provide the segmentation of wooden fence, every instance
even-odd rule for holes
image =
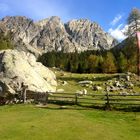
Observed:
[[[33,98],[38,102],[42,102],[46,104],[47,103],[58,103],[67,104],[84,105],[103,106],[107,109],[110,109],[112,105],[113,106],[126,106],[124,105],[131,106],[136,106],[140,107],[140,96],[139,92],[138,94],[113,94],[109,93],[101,94],[89,94],[83,95],[76,93],[62,92],[64,93],[56,92],[46,92],[48,93],[40,94],[36,94],[36,98]]]
[[[31,102],[40,103],[38,102],[45,104],[52,103],[71,104],[87,106],[87,105],[94,106],[101,106],[107,108],[105,109],[110,109],[113,105],[113,107],[120,106],[129,106],[140,107],[140,93],[130,94],[114,94],[110,93],[100,94],[93,94],[95,93],[83,95],[77,93],[61,92],[55,92],[37,93],[32,93],[27,91],[27,95],[26,97],[27,101],[33,101]],[[9,102],[14,101],[15,97],[11,97],[8,99],[3,98],[5,97],[1,97],[0,100],[0,104],[2,104],[9,100]],[[23,96],[19,96],[21,97],[16,97],[20,102],[24,102],[24,100]]]

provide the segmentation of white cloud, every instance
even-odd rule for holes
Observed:
[[[112,21],[110,24],[113,26],[115,25],[122,19],[123,15],[118,14]]]
[[[113,29],[111,27],[108,31],[113,37],[120,41],[124,40],[127,36],[124,35],[124,32],[127,30],[128,26],[129,25],[125,25],[125,26],[122,24],[120,24],[117,28]]]
[[[8,5],[4,3],[0,3],[0,12],[2,12],[3,13],[8,11],[9,10],[9,6]]]

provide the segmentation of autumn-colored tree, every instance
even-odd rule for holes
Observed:
[[[105,55],[104,61],[102,65],[103,74],[104,73],[116,73],[117,72],[116,61],[114,56],[111,52],[107,52],[106,57]]]
[[[88,62],[88,68],[90,73],[95,73],[97,71],[98,63],[98,57],[96,55],[92,55],[92,54],[88,57],[87,61],[88,60],[87,64]]]

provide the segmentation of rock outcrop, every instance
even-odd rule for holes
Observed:
[[[15,94],[22,88],[22,83],[27,86],[27,90],[34,92],[38,92],[55,91],[56,89],[57,84],[55,74],[50,70],[37,61],[36,63],[36,59],[33,54],[22,52],[20,52],[16,50],[7,50],[5,51],[1,51],[0,54],[0,95],[5,95],[6,93]]]
[[[14,17],[7,17],[3,18],[0,22],[0,29],[3,25],[4,26],[5,32],[11,31],[13,37],[13,41],[15,42],[16,49],[25,51],[30,52],[36,55],[38,55],[44,52],[52,51],[53,50],[57,51],[70,52],[74,52],[76,49],[78,52],[88,50],[101,50],[105,49],[107,50],[113,47],[117,44],[117,41],[107,33],[105,33],[97,23],[93,22],[93,23],[88,20],[73,20],[65,24],[64,25],[61,21],[59,17],[51,17],[47,19],[42,20],[38,22],[32,22],[34,21],[25,17],[16,16]]]

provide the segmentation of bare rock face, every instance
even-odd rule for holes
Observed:
[[[79,20],[73,20],[67,23],[66,26],[67,32],[71,35],[72,39],[80,45],[80,46],[89,50],[101,50],[103,49],[108,50],[115,46],[117,42],[116,42],[114,38],[109,35],[109,34],[104,32],[98,24],[94,22],[93,23],[88,20],[81,19]]]
[[[70,52],[74,52],[75,51],[75,47],[79,45],[75,43],[72,43],[70,39],[68,38],[70,38],[65,29],[65,27],[63,23],[61,21],[59,17],[51,17],[51,18],[41,21],[39,21],[39,22],[35,24],[38,25],[41,29],[40,36],[39,34],[36,38],[35,37],[31,43],[33,44],[31,45],[36,44],[36,47],[40,47],[41,48],[46,52],[55,50],[56,51]],[[37,43],[37,44],[35,43],[36,41]]]
[[[42,20],[38,22],[33,22],[32,20],[25,17],[16,16],[14,17],[6,17],[0,21],[0,28],[2,24],[6,30],[12,32],[13,39],[14,43],[15,41],[16,49],[23,51],[30,52],[36,55],[42,54],[42,53],[55,50],[56,51],[70,52],[74,52],[76,50],[79,52],[87,50],[103,50],[103,49],[107,50],[113,47],[117,44],[117,41],[107,33],[105,33],[97,23],[93,22],[93,23],[88,20],[73,20],[65,24],[64,25],[61,21],[59,17],[51,17],[47,19]]]
[[[36,62],[36,58],[32,54],[23,52],[20,52],[16,50],[7,50],[5,51],[1,51],[0,54],[0,88],[1,86],[0,94],[3,95],[7,93],[14,94],[16,94],[17,91],[21,89],[22,82],[23,84],[28,86],[27,90],[35,92],[41,92],[52,91],[52,92],[56,90],[57,83],[56,80],[54,73],[40,63],[38,62]]]
[[[39,33],[39,28],[36,26],[34,24],[32,20],[25,17],[16,16],[12,17],[8,17],[10,16],[3,18],[0,22],[0,27],[6,34],[6,32],[10,32],[12,35],[11,34],[13,41],[14,45],[17,50],[33,53],[36,57],[37,56],[42,53],[41,50],[41,49],[31,46],[30,43],[35,36]]]

